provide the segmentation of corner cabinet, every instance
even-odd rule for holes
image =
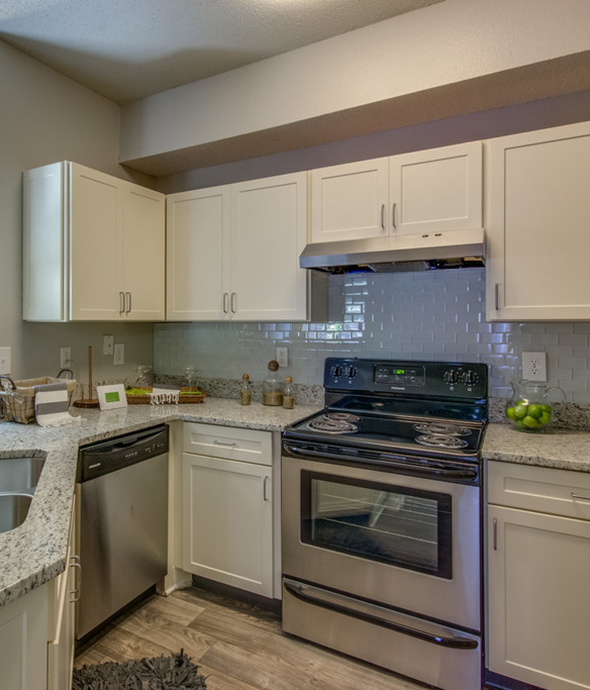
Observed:
[[[307,173],[300,173],[169,195],[167,201],[167,319],[171,321],[235,320],[240,321],[303,321],[311,318],[311,275],[299,266],[299,257],[306,243],[307,223]]]
[[[587,648],[590,631],[590,598],[588,594],[588,575],[590,571],[590,474],[489,461],[488,466],[487,548],[488,570],[486,614],[488,633],[487,667],[491,672],[550,690],[574,690],[590,689],[590,659]]]
[[[312,243],[379,237],[392,234],[413,234],[436,231],[482,228],[482,143],[478,141],[452,146],[313,170],[311,174],[311,239]]]
[[[183,571],[270,598],[273,596],[273,492],[272,432],[185,422],[183,448]]]
[[[588,279],[587,255],[590,248],[590,123],[582,123],[494,139],[486,142],[486,185],[487,301],[486,316],[489,321],[507,321],[590,320],[590,283]]]
[[[141,321],[164,320],[165,313],[165,195],[70,162],[62,162],[28,171],[24,174],[23,249],[23,319],[33,321]]]

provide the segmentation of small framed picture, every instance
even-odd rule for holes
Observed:
[[[100,409],[104,410],[125,407],[127,406],[127,398],[125,392],[124,384],[115,384],[113,385],[109,385],[97,386],[97,393],[100,405]]]

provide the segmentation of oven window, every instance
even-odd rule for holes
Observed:
[[[452,496],[448,494],[386,484],[370,482],[305,471],[301,472],[301,540],[305,543],[371,560],[406,568],[448,579],[452,578]]]

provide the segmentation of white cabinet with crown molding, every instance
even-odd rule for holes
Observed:
[[[393,234],[413,234],[449,230],[473,229],[482,227],[482,142],[478,141],[335,166],[311,171],[311,239],[313,243],[380,237]]]
[[[588,279],[587,255],[589,246],[590,208],[590,124],[586,122],[492,139],[485,142],[486,172],[485,222],[487,250],[486,316],[488,321],[513,321],[590,320],[590,283]]]
[[[165,195],[71,162],[61,162],[24,172],[23,249],[23,319],[31,321],[145,321],[163,320],[165,315]]]

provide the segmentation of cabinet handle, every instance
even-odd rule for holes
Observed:
[[[82,576],[82,569],[79,556],[76,555],[71,557],[69,567],[76,569],[78,574],[77,582],[77,586],[75,590],[70,591],[70,603],[77,603],[80,599],[81,586]]]
[[[384,231],[385,229],[385,204],[382,204],[381,211],[381,226]]]
[[[396,204],[395,202],[392,206],[392,226],[395,230],[396,228]]]
[[[227,447],[235,447],[237,444],[234,442],[230,442],[232,443],[218,441],[217,439],[214,439],[213,444],[216,445]]]
[[[499,298],[500,284],[496,282],[495,287],[495,310],[499,310],[499,305],[500,303]]]
[[[590,502],[590,496],[585,496],[577,494],[573,492],[570,492],[570,494],[571,498],[581,500]]]
[[[231,309],[232,313],[236,314],[236,310],[237,296],[235,292],[231,292]]]
[[[493,550],[497,551],[497,520],[495,517],[493,520]]]
[[[227,292],[223,294],[223,311],[226,315],[229,311],[229,303],[228,305],[229,299],[229,295]]]
[[[130,292],[126,292],[126,297],[128,301],[128,308],[127,308],[125,313],[129,314],[131,312],[132,308],[132,296]]]
[[[121,291],[119,292],[120,298],[120,305],[119,314],[121,315],[126,312],[125,311],[125,293]]]
[[[264,502],[269,500],[267,490],[267,482],[270,478],[269,476],[265,476],[263,480],[263,498]]]

